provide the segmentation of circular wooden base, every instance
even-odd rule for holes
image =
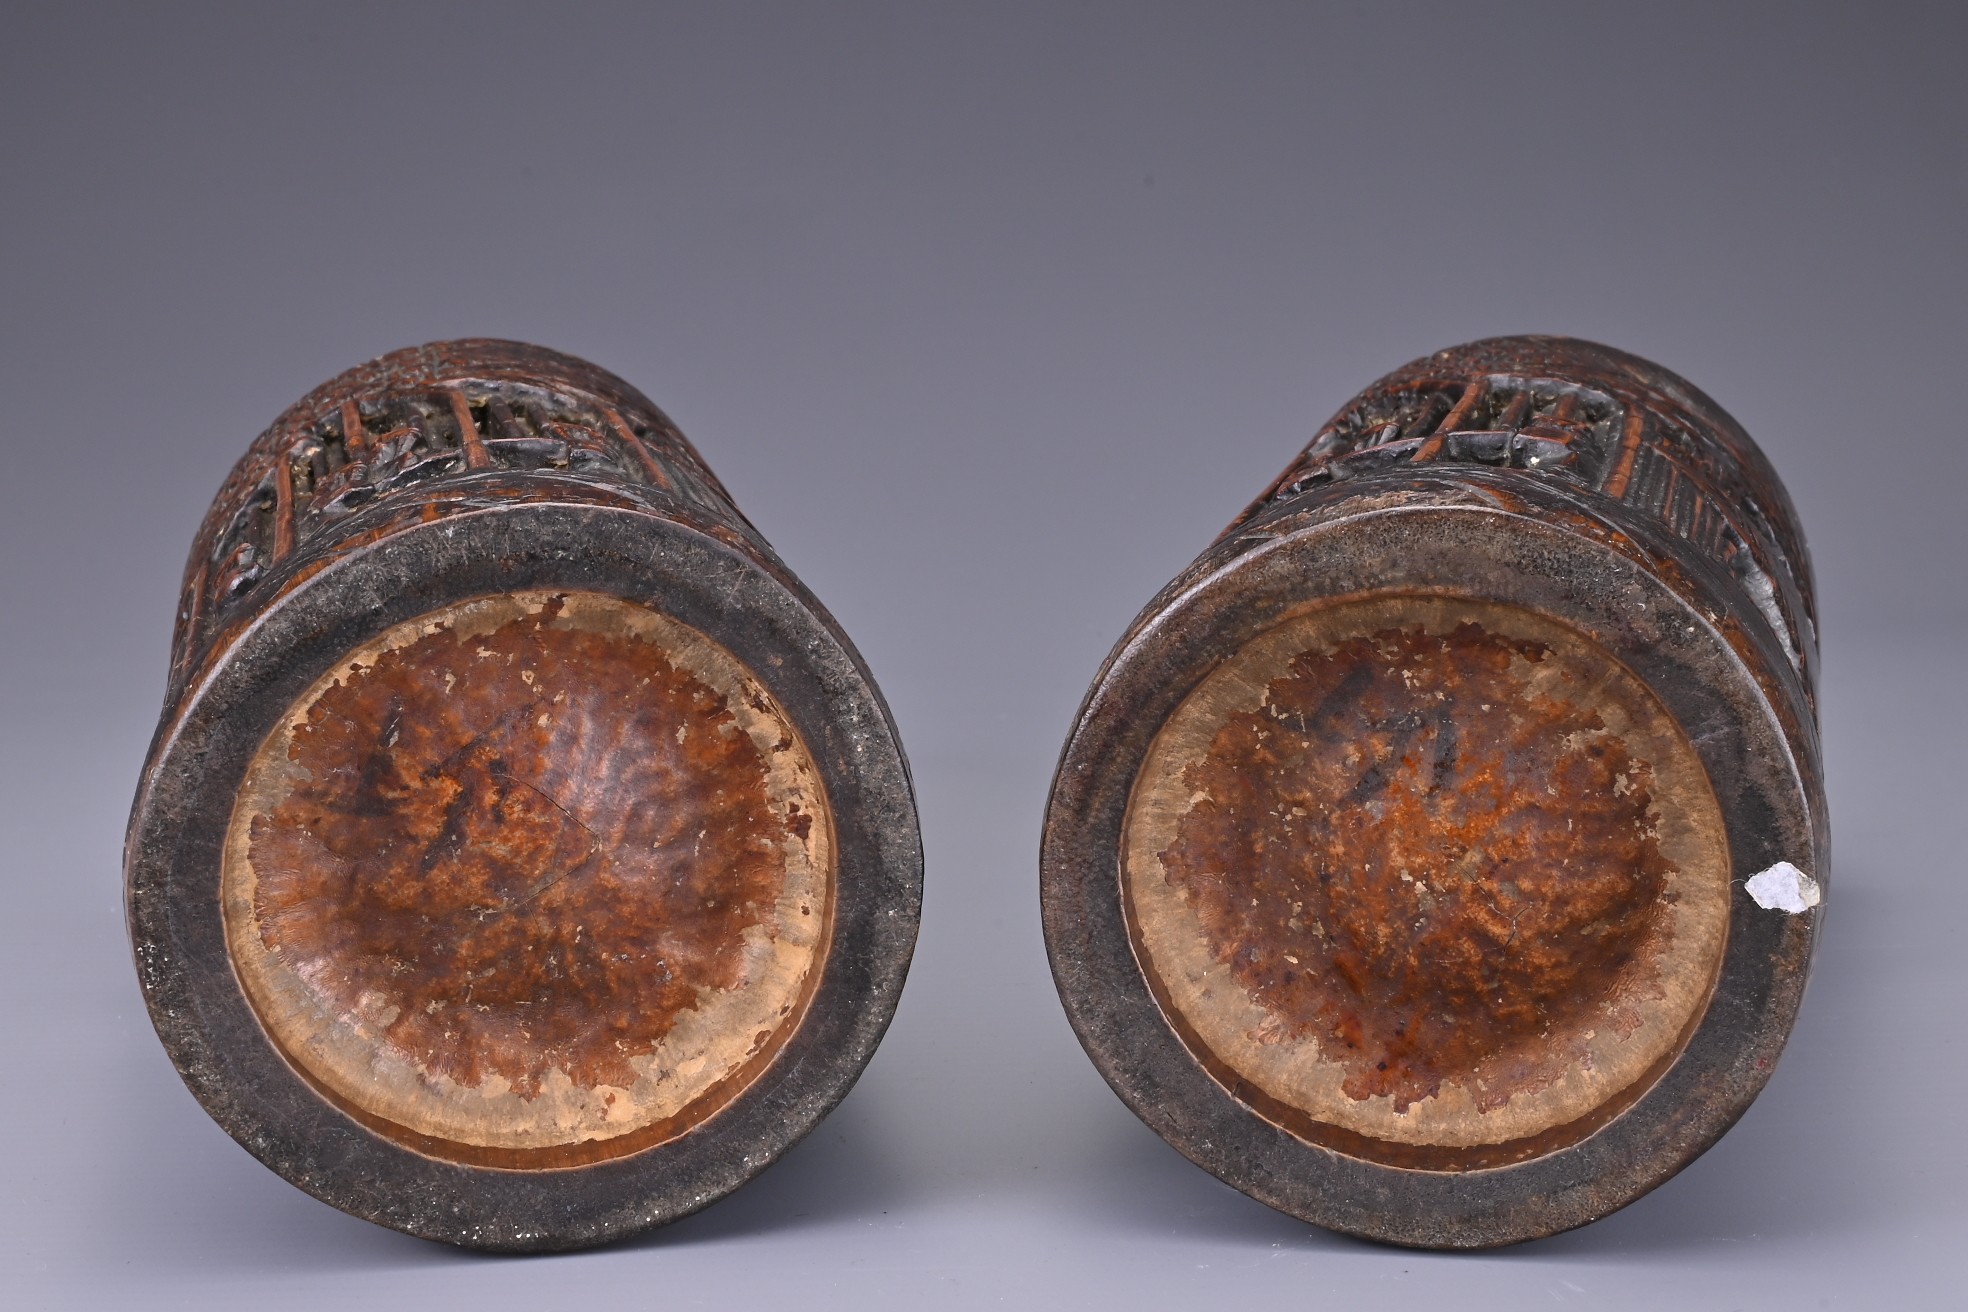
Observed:
[[[702,1120],[764,1069],[804,1003],[829,927],[833,865],[830,814],[813,760],[783,710],[735,657],[701,633],[644,607],[588,592],[524,592],[462,601],[393,627],[351,653],[293,704],[252,760],[228,832],[220,883],[230,957],[249,998],[280,1051],[333,1101],[366,1123],[434,1156],[517,1169],[562,1166],[635,1152]]]
[[[1123,1100],[1170,1144],[1230,1184],[1297,1218],[1364,1237],[1425,1247],[1487,1247],[1542,1236],[1606,1216],[1669,1178],[1727,1130],[1768,1079],[1801,997],[1816,921],[1758,905],[1742,882],[1778,862],[1821,873],[1825,851],[1787,734],[1801,703],[1794,688],[1766,683],[1744,663],[1745,637],[1670,585],[1674,546],[1635,524],[1623,541],[1578,514],[1568,492],[1510,474],[1463,470],[1336,486],[1217,543],[1146,610],[1098,675],[1063,751],[1048,807],[1040,881],[1049,957],[1063,1004],[1091,1058]]]
[[[410,1233],[481,1249],[535,1251],[587,1246],[664,1224],[724,1197],[778,1158],[839,1102],[872,1055],[900,997],[920,912],[921,850],[906,768],[884,708],[859,659],[810,595],[743,537],[596,498],[588,486],[542,478],[379,533],[281,589],[192,682],[157,740],[137,799],[127,856],[129,915],[139,977],[157,1030],[189,1088],[230,1135],[285,1179],[345,1211]]]
[[[1225,659],[1161,726],[1134,787],[1126,824],[1124,882],[1131,933],[1156,994],[1199,1059],[1294,1134],[1393,1165],[1442,1169],[1508,1162],[1579,1139],[1631,1100],[1684,1042],[1709,997],[1727,936],[1730,867],[1719,809],[1692,747],[1658,701],[1611,655],[1575,631],[1518,608],[1436,597],[1396,596],[1317,607],[1264,633]]]

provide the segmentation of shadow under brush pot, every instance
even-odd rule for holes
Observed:
[[[1100,671],[1066,743],[1048,808],[1042,874],[1045,931],[1059,991],[1088,1053],[1129,1106],[1179,1151],[1249,1195],[1314,1224],[1402,1245],[1482,1248],[1542,1236],[1600,1218],[1656,1186],[1714,1143],[1768,1080],[1795,1017],[1811,958],[1829,857],[1814,698],[1816,650],[1808,563],[1793,508],[1762,452],[1712,400],[1662,368],[1610,349],[1568,339],[1524,337],[1480,341],[1413,362],[1351,400],[1265,494],[1143,612]]]
[[[401,351],[339,376],[287,411],[237,464],[206,517],[187,568],[165,710],[136,799],[125,857],[130,931],[151,1016],[186,1083],[218,1122],[264,1163],[303,1189],[353,1214],[424,1237],[493,1250],[557,1249],[596,1243],[675,1219],[731,1192],[810,1130],[859,1076],[894,1011],[920,920],[921,849],[910,783],[893,725],[869,674],[831,617],[789,572],[662,413],[623,382],[579,360],[511,342],[460,341]]]

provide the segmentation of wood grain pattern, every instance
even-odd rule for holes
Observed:
[[[1288,1109],[1294,1130],[1327,1125],[1387,1143],[1451,1149],[1491,1148],[1589,1122],[1679,1045],[1714,982],[1728,922],[1728,862],[1717,803],[1683,735],[1641,684],[1589,641],[1525,611],[1444,599],[1411,598],[1336,605],[1298,617],[1240,651],[1188,699],[1157,735],[1130,808],[1126,885],[1137,938],[1163,994],[1213,1061]]]
[[[650,611],[595,594],[516,594],[464,603],[390,631],[354,653],[298,703],[255,760],[234,815],[223,886],[233,959],[263,1021],[292,1061],[341,1103],[467,1160],[490,1160],[475,1149],[550,1150],[620,1140],[615,1149],[647,1146],[646,1128],[683,1117],[700,1098],[716,1096],[796,1018],[826,940],[832,873],[830,823],[814,765],[795,729],[739,663],[702,635]],[[499,1158],[505,1165],[545,1164],[539,1154]]]
[[[270,1169],[327,1204],[415,1235],[497,1252],[558,1250],[600,1243],[687,1216],[735,1190],[814,1129],[866,1067],[897,1006],[920,919],[922,856],[912,789],[890,715],[848,637],[745,517],[670,421],[636,388],[588,362],[520,342],[470,338],[398,350],[338,374],[287,409],[247,449],[213,499],[187,559],[163,711],[135,800],[125,855],[126,908],[136,967],[151,1019],[183,1080],[214,1120]]]
[[[1527,336],[1472,341],[1397,368],[1350,399],[1249,507],[1135,617],[1094,680],[1062,752],[1049,801],[1041,861],[1042,908],[1051,966],[1073,1028],[1112,1087],[1153,1130],[1228,1183],[1302,1220],[1379,1240],[1429,1247],[1493,1247],[1582,1225],[1628,1204],[1687,1165],[1732,1125],[1765,1084],[1795,1020],[1818,931],[1819,904],[1775,911],[1740,890],[1755,872],[1781,867],[1823,886],[1830,860],[1813,682],[1817,656],[1809,565],[1794,511],[1766,456],[1715,402],[1661,366],[1589,341]]]

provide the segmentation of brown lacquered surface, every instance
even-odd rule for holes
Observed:
[[[223,882],[229,945],[249,998],[281,1050],[328,1096],[366,1121],[436,1155],[514,1167],[559,1165],[636,1150],[703,1119],[758,1073],[796,1019],[825,951],[832,875],[831,825],[813,761],[785,715],[735,658],[700,633],[646,609],[594,593],[534,593],[470,600],[395,629],[359,650],[304,695],[255,758],[233,818]]]
[[[1417,1166],[1468,1166],[1504,1144],[1538,1148],[1589,1129],[1636,1094],[1684,1040],[1709,995],[1726,934],[1728,865],[1714,794],[1684,737],[1643,686],[1590,640],[1522,610],[1436,598],[1396,597],[1326,606],[1271,630],[1222,665],[1163,726],[1137,784],[1128,822],[1126,887],[1138,954],[1189,1045],[1230,1086],[1295,1131],[1349,1150]]]

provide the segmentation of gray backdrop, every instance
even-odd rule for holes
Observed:
[[[32,7],[0,16],[0,378],[7,471],[0,493],[0,832],[7,865],[0,943],[0,1284],[23,1306],[701,1306],[1266,1305],[1803,1307],[1961,1304],[1964,982],[1961,744],[1968,729],[1963,347],[1968,344],[1968,101],[1958,63],[1968,27],[1953,6],[896,5]],[[1051,993],[1036,916],[1036,833],[1053,758],[1088,679],[1129,619],[1360,385],[1414,355],[1473,336],[1523,330],[1581,334],[1656,358],[1707,388],[1764,443],[1797,498],[1816,555],[1827,651],[1823,696],[1838,863],[1816,977],[1791,1049],[1764,1097],[1721,1145],[1656,1194],[1584,1232],[1485,1256],[1406,1254],[1314,1232],[1219,1185],[1138,1125],[1084,1060]],[[644,1240],[583,1256],[494,1261],[352,1221],[283,1184],[213,1126],[178,1082],[144,1018],[119,921],[121,826],[158,707],[182,556],[207,499],[247,440],[314,383],[389,347],[479,333],[525,338],[595,359],[654,396],[855,638],[892,702],[918,776],[929,866],[923,939],[896,1024],[859,1087],[811,1139],[734,1198]]]

